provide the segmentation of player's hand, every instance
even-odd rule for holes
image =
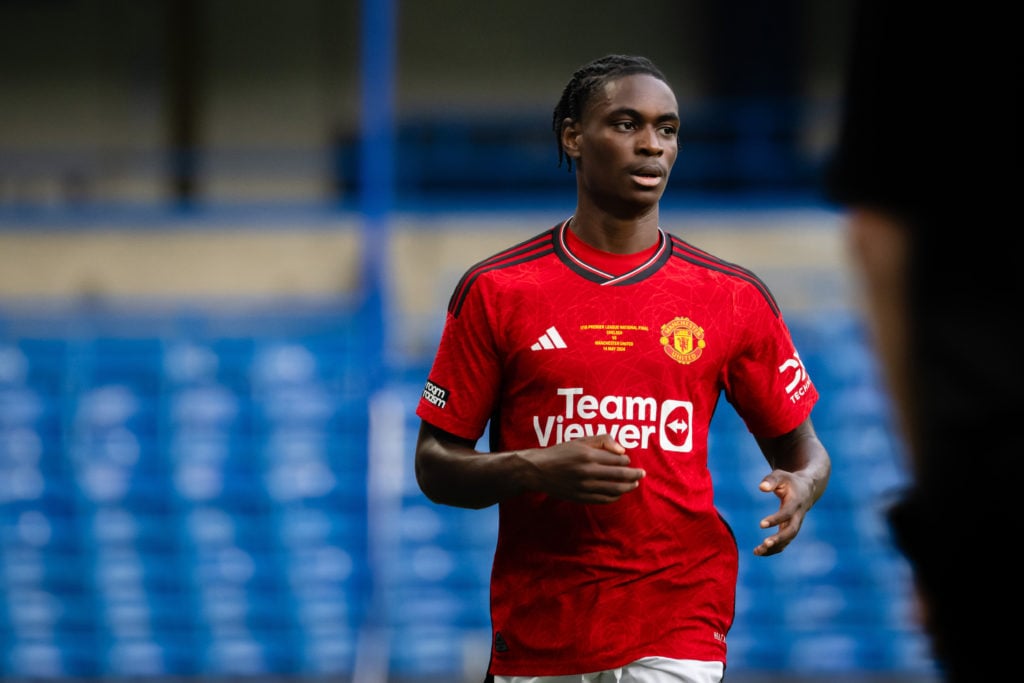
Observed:
[[[765,538],[753,551],[757,556],[768,556],[782,552],[797,535],[807,513],[814,503],[813,484],[808,477],[783,470],[775,469],[760,482],[759,489],[763,492],[772,492],[779,498],[780,503],[778,511],[761,519],[760,528],[767,529],[778,526],[778,531],[772,535]]]
[[[558,498],[586,503],[612,503],[623,495],[636,489],[645,474],[645,470],[630,466],[630,460],[623,447],[606,433],[594,436],[581,438],[530,452],[530,461],[533,466],[532,488]]]

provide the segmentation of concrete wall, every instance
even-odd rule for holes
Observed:
[[[167,220],[161,229],[140,229],[99,221],[83,230],[59,223],[36,223],[24,229],[0,231],[0,305],[33,302],[105,301],[109,303],[146,301],[286,303],[297,298],[328,300],[351,295],[358,284],[364,248],[357,216],[340,214],[321,217],[296,216],[278,220]],[[752,211],[664,212],[662,227],[719,256],[742,265],[762,276],[787,312],[840,310],[855,305],[840,216],[821,209],[790,208]],[[396,341],[407,354],[430,352],[440,331],[448,298],[460,275],[474,262],[546,229],[569,214],[536,210],[509,213],[405,214],[394,217],[388,250],[388,299],[399,330]]]

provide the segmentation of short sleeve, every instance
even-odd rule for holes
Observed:
[[[725,366],[725,378],[726,396],[753,435],[761,437],[774,437],[792,430],[808,417],[819,397],[818,393],[796,348],[789,329],[780,313],[768,305],[763,305],[755,299],[743,311],[746,323],[738,340],[736,352]]]
[[[417,406],[416,414],[422,419],[448,432],[464,438],[475,440],[481,437],[494,410],[501,379],[501,362],[494,335],[495,307],[486,297],[487,284],[478,280],[468,292],[462,305],[457,312],[448,312],[437,352]]]

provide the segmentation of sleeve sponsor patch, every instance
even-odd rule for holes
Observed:
[[[422,393],[422,398],[432,404],[442,409],[446,407],[449,395],[449,391],[434,382],[427,380]]]

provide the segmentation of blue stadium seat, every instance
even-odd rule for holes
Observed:
[[[68,370],[67,366],[68,342],[61,338],[20,338],[12,341],[0,340],[0,386],[24,386],[31,387],[45,397],[52,399],[61,395],[65,388]]]
[[[199,644],[199,654],[200,670],[214,676],[247,677],[287,673],[295,670],[295,647],[291,640],[292,631],[284,630],[250,631],[240,631],[231,635],[220,635],[212,634]]]
[[[352,578],[347,581],[322,581],[289,584],[290,592],[286,614],[302,632],[312,635],[321,635],[338,632],[343,633],[355,633],[366,620],[371,597],[369,587],[364,577],[357,573],[356,578]]]
[[[274,510],[267,528],[282,548],[294,553],[330,546],[360,550],[366,548],[367,538],[366,509],[360,506],[346,509],[327,509],[320,507],[286,507]]]
[[[313,629],[296,631],[296,672],[307,676],[322,677],[350,676],[355,671],[359,637],[358,631],[338,629],[330,630]]]
[[[198,670],[195,661],[195,650],[198,645],[190,639],[183,639],[174,634],[163,631],[154,632],[148,638],[143,630],[140,634],[122,638],[103,638],[97,649],[97,665],[103,677],[114,679],[153,679],[192,674]]]
[[[98,505],[83,507],[79,517],[81,529],[86,536],[89,546],[99,549],[129,549],[159,556],[173,554],[178,548],[178,539],[174,529],[175,519],[170,509],[152,509],[141,507],[117,505]]]
[[[481,550],[493,550],[496,541],[498,523],[496,506],[478,511],[434,504],[420,494],[403,497],[398,523],[398,534],[402,542],[407,544],[435,542],[454,549]]]
[[[154,397],[159,394],[162,384],[163,340],[155,337],[102,336],[69,342],[67,364],[69,379],[84,389],[106,385],[124,385],[144,396]]]
[[[302,596],[308,590],[332,588],[343,590],[345,597],[366,595],[370,579],[367,569],[367,557],[363,548],[358,546],[323,545],[318,547],[297,549],[280,554],[281,571],[291,590]]]
[[[9,596],[8,608],[13,610],[17,607],[26,608],[21,612],[27,616],[44,616],[48,613],[43,609],[48,603],[31,602],[27,603],[21,602],[30,599],[37,600],[42,596],[51,596],[60,601],[67,599],[76,599],[83,594],[88,595],[91,588],[85,573],[87,566],[80,549],[75,547],[63,549],[33,548],[22,547],[5,547],[0,554],[0,570],[5,579],[4,590]]]
[[[436,679],[446,676],[453,681],[463,680],[467,673],[467,663],[474,654],[489,652],[489,629],[467,630],[444,625],[421,623],[395,629],[390,636],[390,661],[392,673],[397,676],[432,678]],[[481,679],[486,661],[477,664],[470,673],[479,672]]]
[[[390,627],[413,626],[420,624],[445,625],[449,627],[473,630],[490,628],[489,603],[489,588],[487,584],[479,584],[472,586],[432,583],[397,582],[382,588],[379,617]]]
[[[88,678],[96,677],[99,671],[96,660],[96,643],[90,634],[70,634],[66,636],[38,638],[12,639],[4,643],[0,656],[0,671],[4,676],[12,679],[41,680],[45,679]]]

